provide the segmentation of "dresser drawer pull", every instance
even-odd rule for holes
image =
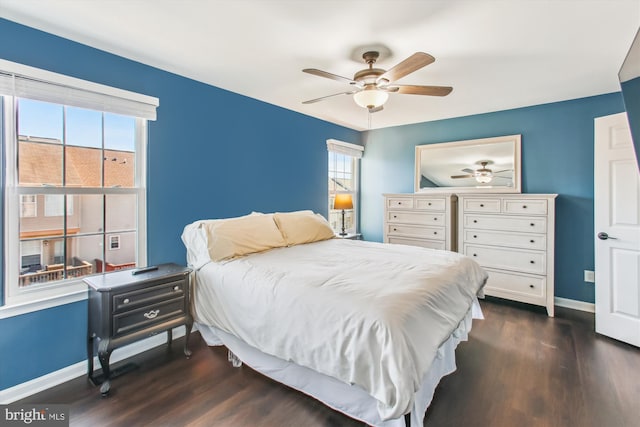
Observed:
[[[398,202],[398,205],[402,205],[402,202]]]
[[[475,253],[474,252],[473,257],[477,257],[477,254]]]
[[[397,215],[393,215],[393,218],[397,218]]]
[[[531,284],[528,286],[532,289],[536,287],[532,284]]]
[[[179,291],[180,290],[180,286],[179,285],[175,285],[177,286],[174,286],[173,290],[175,291]]]
[[[530,243],[534,243],[536,242],[532,239],[531,238]]]
[[[533,260],[530,261],[531,264],[535,264],[535,261]]]
[[[144,317],[148,319],[153,319],[157,317],[160,311],[159,309],[155,310],[151,310],[150,312],[144,313]]]
[[[437,235],[437,232],[435,231],[432,233],[435,235]]]
[[[434,221],[437,221],[439,219],[436,217],[434,217]]]
[[[477,220],[473,220],[473,223],[477,223],[478,221]]]
[[[533,226],[531,227],[535,226],[535,223],[530,223],[530,226]]]
[[[428,206],[431,206],[433,204],[430,202],[428,202]]]
[[[477,238],[477,235],[473,235],[473,238]]]
[[[397,228],[393,228],[393,231],[397,231]]]
[[[123,300],[123,304],[127,304],[131,301],[127,298]]]
[[[484,207],[484,204],[480,204],[480,207]]]
[[[527,205],[523,205],[522,208],[525,209],[527,208]]]

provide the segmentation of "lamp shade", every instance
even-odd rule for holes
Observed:
[[[492,174],[489,172],[479,172],[475,177],[476,181],[480,183],[488,183],[492,181]]]
[[[353,208],[353,204],[352,195],[350,194],[337,194],[335,195],[334,204],[334,209],[338,210],[345,209],[351,209]]]
[[[361,107],[370,109],[378,107],[382,105],[387,101],[388,97],[388,93],[383,91],[374,88],[363,90],[354,94],[354,99],[355,103]]]

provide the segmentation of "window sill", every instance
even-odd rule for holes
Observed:
[[[27,302],[11,304],[0,307],[0,319],[3,319],[39,311],[87,299],[87,289],[82,290],[76,290],[63,294]]]

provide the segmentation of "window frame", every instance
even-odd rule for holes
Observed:
[[[3,299],[0,303],[0,319],[86,299],[86,285],[81,278],[71,278],[31,287],[19,287],[19,276],[21,264],[19,227],[21,215],[21,195],[58,194],[76,195],[89,194],[107,195],[112,194],[135,194],[137,198],[136,225],[136,264],[147,265],[147,168],[148,120],[156,120],[155,110],[159,104],[159,99],[23,65],[0,59],[0,140],[3,150],[0,155],[3,170],[0,179],[3,184],[3,250],[4,255],[3,282]],[[106,187],[86,188],[60,187],[19,187],[17,161],[18,145],[16,104],[18,98],[41,100],[71,107],[95,109],[104,112],[132,117],[135,121],[135,182],[133,188],[114,188]],[[15,83],[19,79],[36,87],[27,87],[27,95],[20,94]],[[78,95],[69,102],[53,99],[60,93]],[[41,88],[44,98],[39,98],[38,92]],[[109,233],[103,230],[104,240]]]
[[[360,160],[363,154],[364,147],[354,144],[331,139],[327,140],[327,163],[328,161],[327,174],[328,178],[330,178],[329,174],[331,167],[329,160],[331,153],[338,155],[343,155],[351,158],[352,166],[353,191],[333,191],[328,187],[327,207],[328,219],[331,222],[331,215],[333,211],[341,211],[333,209],[331,198],[337,194],[351,194],[353,203],[353,227],[344,229],[349,234],[359,234],[360,194]],[[342,229],[339,227],[333,231],[338,234]]]

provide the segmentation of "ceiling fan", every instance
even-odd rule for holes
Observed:
[[[490,161],[480,161],[481,168],[474,170],[467,168],[461,170],[467,174],[463,175],[452,175],[451,178],[453,179],[468,178],[475,178],[477,182],[482,183],[487,183],[491,182],[495,178],[499,178],[510,179],[510,177],[495,175],[500,173],[512,171],[512,169],[506,169],[497,171],[487,168],[488,164],[493,163]]]
[[[353,86],[352,90],[334,94],[306,101],[302,104],[309,104],[340,95],[354,95],[354,101],[360,106],[367,109],[371,113],[383,110],[383,104],[387,101],[389,93],[394,93],[437,96],[446,96],[452,91],[453,87],[443,86],[403,85],[392,83],[405,76],[435,61],[434,56],[421,52],[415,53],[388,70],[373,67],[379,56],[379,51],[367,51],[362,56],[368,67],[355,73],[352,79],[316,69],[311,68],[302,70],[303,72],[347,83]]]

